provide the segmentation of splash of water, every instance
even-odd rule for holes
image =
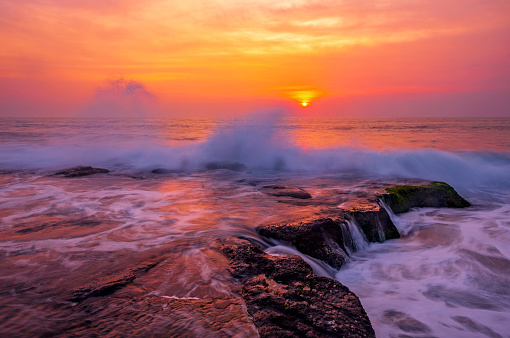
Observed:
[[[166,145],[155,131],[144,125],[131,126],[121,121],[111,121],[103,125],[96,120],[92,128],[86,122],[61,127],[72,130],[63,136],[35,144],[26,139],[0,146],[0,169],[55,169],[77,165],[91,165],[126,170],[150,170],[157,168],[186,171],[203,170],[206,163],[218,162],[243,163],[250,171],[267,170],[312,173],[330,173],[355,172],[376,178],[396,176],[446,181],[457,188],[480,186],[499,187],[510,184],[510,153],[473,151],[453,152],[429,149],[412,150],[400,149],[380,151],[351,146],[334,147],[323,149],[305,149],[298,146],[284,132],[286,127],[278,113],[256,119],[244,119],[220,124],[210,136],[196,142],[182,145]],[[141,88],[135,84],[124,87],[123,91],[137,91]],[[146,130],[145,132],[133,136],[134,130]]]

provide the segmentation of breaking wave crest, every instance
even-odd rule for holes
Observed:
[[[458,151],[454,152],[430,149],[408,149],[374,150],[353,146],[330,147],[325,149],[303,148],[298,146],[282,133],[282,128],[275,121],[271,123],[263,122],[243,123],[223,125],[203,141],[181,145],[170,145],[150,139],[142,139],[138,142],[121,143],[112,138],[85,139],[78,133],[73,137],[40,144],[18,142],[0,146],[0,169],[32,169],[49,170],[78,165],[89,165],[105,167],[115,170],[127,170],[142,171],[163,168],[174,171],[189,172],[211,168],[210,163],[221,163],[242,164],[244,168],[252,172],[273,170],[285,172],[298,172],[318,174],[325,173],[354,172],[377,177],[398,176],[446,181],[457,186],[498,186],[510,184],[510,153],[483,151]],[[213,168],[229,168],[221,165]],[[108,135],[108,129],[103,132]]]

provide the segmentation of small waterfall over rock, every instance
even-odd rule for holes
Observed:
[[[352,251],[357,251],[362,250],[367,248],[369,244],[368,240],[365,235],[361,230],[359,226],[354,219],[349,219],[351,220],[346,220],[346,223],[345,223],[350,234],[354,245],[354,250]]]

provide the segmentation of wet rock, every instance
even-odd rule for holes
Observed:
[[[169,174],[178,172],[177,170],[173,170],[164,168],[156,168],[151,171],[151,173],[156,174]]]
[[[52,175],[54,176],[73,177],[79,177],[91,175],[101,173],[107,173],[111,172],[107,169],[100,168],[96,168],[89,166],[78,166],[71,168],[60,171]]]
[[[78,302],[91,297],[105,296],[113,293],[134,281],[137,277],[139,275],[146,272],[158,264],[160,262],[154,261],[156,262],[146,262],[128,270],[101,278],[87,285],[72,290],[72,295],[67,300]]]
[[[410,185],[402,185],[386,188],[386,193],[381,196],[386,204],[391,208],[393,212],[397,214],[406,212],[415,207],[445,207],[460,208],[469,207],[471,204],[463,198],[449,185],[443,182],[432,182],[429,184],[416,186]]]
[[[233,171],[242,171],[246,170],[246,166],[244,164],[236,162],[223,161],[221,162],[210,162],[205,164],[204,167],[207,170],[217,170],[221,169]]]
[[[263,274],[272,278],[278,281],[288,280],[290,279],[299,280],[312,273],[311,267],[298,256],[274,257],[266,254],[259,246],[251,245],[225,245],[221,248],[221,252],[230,260],[229,270],[233,277],[242,281],[256,275]]]
[[[241,294],[257,328],[261,337],[376,337],[370,321],[359,300],[350,290],[339,282],[330,278],[317,276],[312,273],[312,269],[299,256],[273,257],[266,254],[260,248],[249,244],[245,245],[224,245],[221,250],[230,261],[230,268],[233,275],[243,283]],[[253,269],[248,268],[253,265]]]
[[[152,172],[150,173],[159,175],[172,174],[180,174],[185,172],[185,170],[183,169],[176,169],[160,168],[156,168],[150,171]]]
[[[300,188],[286,186],[274,185],[270,185],[262,187],[261,191],[268,195],[279,197],[291,197],[301,199],[308,199],[312,197],[309,193],[304,190]]]
[[[303,253],[318,259],[322,260],[335,268],[340,268],[348,257],[344,243],[350,240],[346,234],[346,224],[340,221],[335,221],[329,218],[318,219],[308,223],[263,225],[256,228],[259,234],[268,238],[272,238],[292,244],[298,250]]]
[[[391,310],[386,310],[383,315],[386,320],[390,322],[399,327],[402,331],[418,334],[430,333],[431,329],[425,324],[419,321],[405,313],[399,311]]]
[[[488,337],[493,338],[502,338],[502,336],[495,332],[491,329],[490,328],[475,321],[467,317],[461,316],[455,316],[451,318],[461,324],[468,330],[471,332],[476,332]]]
[[[383,242],[390,239],[400,238],[400,234],[391,219],[387,211],[383,208],[378,206],[372,210],[364,210],[360,211],[356,210],[351,210],[346,213],[346,217],[355,221],[362,231],[369,242]]]
[[[322,260],[334,268],[338,269],[344,264],[350,254],[371,242],[380,242],[401,237],[386,210],[375,203],[359,205],[339,212],[336,220],[329,218],[316,219],[309,222],[273,224],[259,226],[255,229],[262,236],[285,242],[292,245],[299,251],[312,257]]]

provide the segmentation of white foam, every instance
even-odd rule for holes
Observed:
[[[507,221],[510,210],[508,194],[505,203],[500,205],[487,205],[463,209],[444,209],[422,208],[397,216],[391,215],[404,238],[383,243],[371,244],[367,250],[353,254],[348,264],[337,273],[336,278],[353,290],[361,300],[373,324],[377,336],[386,337],[394,335],[419,333],[443,337],[477,337],[482,333],[472,328],[476,326],[483,331],[482,325],[503,336],[508,332],[510,301],[508,284],[510,280],[510,251],[507,244],[510,239],[510,228]],[[400,327],[391,311],[401,312],[426,325],[429,331],[417,332],[406,331],[404,322]],[[481,205],[484,200],[475,200]]]
[[[377,177],[400,176],[445,181],[459,188],[478,186],[499,187],[503,185],[508,188],[510,184],[510,153],[472,151],[455,152],[427,149],[416,150],[398,149],[380,151],[361,148],[354,146],[333,147],[325,149],[301,148],[282,132],[278,119],[269,119],[269,122],[258,119],[222,125],[204,141],[178,146],[167,145],[155,138],[128,143],[105,139],[84,141],[78,136],[41,144],[26,143],[8,144],[0,147],[0,169],[39,169],[50,170],[78,165],[90,165],[119,170],[151,170],[155,168],[190,171],[201,170],[207,162],[237,162],[245,164],[249,170],[278,170],[314,173],[354,171]]]

